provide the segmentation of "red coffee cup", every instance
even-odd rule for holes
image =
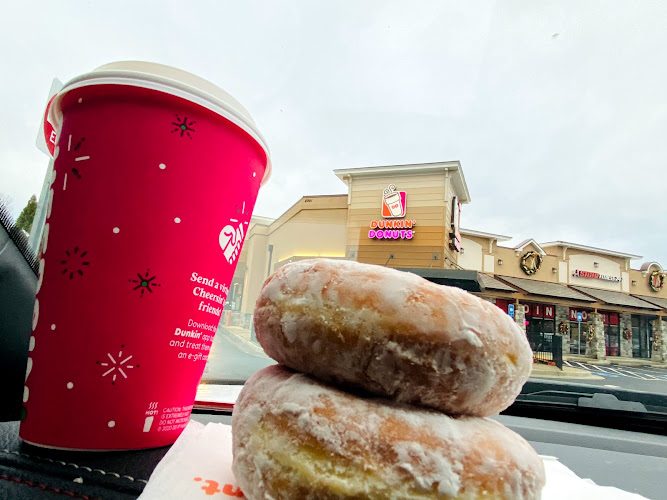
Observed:
[[[197,390],[260,187],[270,174],[268,150],[250,115],[239,103],[213,84],[183,71],[157,64],[129,62],[109,64],[68,82],[50,105],[49,118],[57,130],[54,170],[44,235],[24,396],[24,415],[19,434],[25,442],[46,447],[87,450],[112,450],[156,447],[173,443],[187,423]]]

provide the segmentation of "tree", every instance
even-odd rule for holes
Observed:
[[[15,223],[16,227],[20,228],[24,230],[29,233],[31,230],[36,211],[37,205],[37,200],[35,195],[32,195],[24,209],[22,211]]]

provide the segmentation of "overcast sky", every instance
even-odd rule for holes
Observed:
[[[63,2],[5,2],[0,27],[0,192],[13,198],[16,215],[32,193],[39,194],[48,159],[34,144],[49,87],[54,76],[64,81],[114,60],[146,60],[175,66],[199,75],[227,90],[249,109],[271,148],[274,176],[262,191],[254,214],[277,217],[303,195],[346,193],[346,188],[331,172],[336,168],[460,160],[473,201],[462,210],[462,227],[545,241],[558,239],[638,254],[667,266],[667,29],[667,2],[657,1],[390,1],[159,1],[69,1]]]

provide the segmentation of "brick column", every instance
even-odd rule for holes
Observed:
[[[625,334],[626,330],[632,332],[631,321],[631,315],[627,313],[622,313],[619,315],[620,331],[620,353],[621,357],[632,357],[632,340],[625,340]]]
[[[595,359],[604,360],[606,359],[606,350],[604,332],[604,325],[601,313],[591,313],[589,316],[589,322],[587,328],[593,327],[594,334],[594,338],[593,342],[587,342],[586,351],[587,355],[594,357]]]
[[[570,355],[570,340],[569,317],[569,307],[565,306],[555,305],[555,328],[557,334],[562,335],[563,349],[563,355]],[[560,327],[561,323],[567,324],[567,329],[565,333],[560,332]]]
[[[515,318],[514,318],[517,324],[522,330],[525,335],[526,331],[525,318],[525,313],[524,309],[523,304],[515,304]]]
[[[667,361],[667,322],[659,318],[653,321],[653,340],[652,361],[664,362]]]
[[[569,308],[565,306],[555,305],[555,313],[556,329],[559,325],[562,321],[563,322],[569,325]]]

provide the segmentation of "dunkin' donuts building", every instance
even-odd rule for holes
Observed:
[[[650,359],[663,362],[667,361],[667,289],[664,285],[665,272],[658,262],[641,262],[641,256],[562,241],[540,242],[530,239],[509,247],[511,237],[459,227],[461,206],[470,202],[470,196],[460,163],[450,162],[334,170],[334,174],[347,188],[346,194],[303,197],[277,219],[253,216],[226,303],[222,321],[250,328],[254,302],[267,275],[287,263],[319,256],[376,264],[416,273],[435,283],[458,286],[494,303],[513,318],[524,329],[533,348],[540,351],[555,333],[563,335],[564,353],[602,359],[617,357]]]

